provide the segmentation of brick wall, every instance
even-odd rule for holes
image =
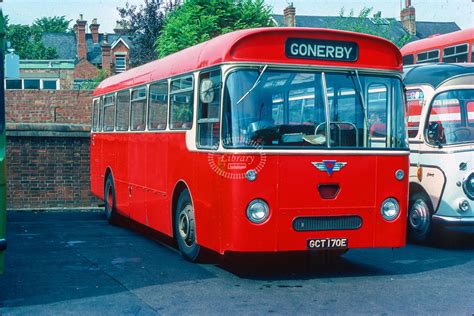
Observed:
[[[75,65],[74,72],[74,78],[77,79],[89,79],[98,77],[99,73],[99,69],[93,65],[88,61],[86,59],[82,59]]]
[[[90,194],[89,169],[89,134],[87,126],[64,124],[7,124],[7,208],[12,209],[39,209],[63,207],[96,207],[100,201]]]
[[[91,117],[92,92],[87,90],[57,90],[53,91],[41,90],[6,90],[6,121],[16,123],[49,123],[53,122],[66,123],[86,124],[90,125]]]

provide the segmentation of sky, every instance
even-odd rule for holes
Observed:
[[[74,21],[78,19],[79,14],[83,14],[85,20],[90,21],[96,17],[100,25],[100,32],[112,32],[118,18],[117,7],[125,6],[126,0],[4,0],[0,5],[4,13],[10,16],[10,23],[21,24],[31,24],[35,18],[46,16],[63,16]],[[394,17],[399,18],[401,4],[405,0],[367,0],[363,1],[357,0],[292,0],[297,15],[337,15],[342,7],[348,10],[353,9],[357,13],[364,7],[373,7],[374,12],[381,11],[383,17]],[[418,21],[454,21],[462,28],[474,27],[474,0],[412,0],[412,4],[416,9],[416,17]],[[267,4],[273,7],[273,12],[281,14],[290,1],[284,0],[264,0]],[[128,0],[132,4],[142,4],[144,0]]]

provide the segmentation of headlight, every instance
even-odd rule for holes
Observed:
[[[252,201],[251,201],[247,207],[246,213],[247,215],[248,220],[254,223],[258,224],[262,223],[268,219],[269,215],[269,209],[268,204],[264,201],[260,199],[256,199]]]
[[[398,203],[396,199],[392,198],[388,198],[382,203],[381,208],[381,213],[384,219],[388,221],[392,221],[397,218],[400,212],[400,208]]]
[[[466,195],[472,200],[474,200],[474,173],[471,173],[468,177],[464,179],[463,184],[463,189]]]

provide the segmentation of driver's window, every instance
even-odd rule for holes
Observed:
[[[197,146],[201,148],[212,148],[217,149],[219,141],[220,112],[221,90],[221,72],[219,68],[215,70],[201,73],[199,77],[199,101],[197,133]]]
[[[369,129],[369,136],[371,140],[372,147],[386,147],[387,125],[387,113],[389,113],[388,106],[388,90],[386,85],[377,83],[372,83],[374,84],[369,84],[367,92],[368,121]]]
[[[474,130],[469,124],[469,103],[473,101],[474,94],[474,90],[456,90],[448,91],[438,94],[434,99],[431,105],[428,122],[426,129],[426,139],[428,143],[436,146],[453,144],[457,143],[472,142],[474,139]]]

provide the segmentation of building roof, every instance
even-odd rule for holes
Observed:
[[[455,64],[442,63],[438,64],[420,64],[408,67],[406,69],[404,77],[405,86],[427,84],[435,88],[447,80],[454,77],[470,74],[470,75],[474,74],[474,64]]]
[[[58,55],[58,59],[70,59],[77,60],[77,41],[75,33],[44,33],[42,39],[43,45],[46,47],[51,47],[55,49]],[[87,57],[88,61],[95,65],[101,65],[102,61],[101,54],[101,48],[100,43],[102,43],[104,39],[104,34],[99,32],[99,43],[93,43],[92,34],[88,33],[86,35]],[[108,34],[108,41],[111,45],[120,38],[130,47],[132,47],[131,39],[126,35],[112,34]]]
[[[20,60],[20,69],[26,70],[27,69],[32,69],[36,70],[41,69],[50,70],[54,70],[58,69],[65,70],[70,69],[68,70],[73,70],[75,65],[73,59],[71,60]]]
[[[370,18],[366,18],[363,25],[370,28],[381,28],[383,32],[387,32],[392,41],[396,43],[405,36],[409,36],[409,35],[400,22],[393,18],[382,18],[376,19]],[[444,34],[460,30],[459,26],[454,22],[420,22],[416,21],[416,36],[411,36],[409,41],[412,41],[424,38],[437,34]],[[341,20],[340,16],[314,16],[296,15],[296,26],[299,27],[326,28],[337,28]],[[284,15],[274,14],[273,17],[279,26],[284,26]],[[360,20],[356,17],[345,17],[342,19],[353,23]]]
[[[229,33],[216,37],[206,42],[196,45],[160,59],[108,78],[101,82],[94,92],[96,96],[152,82],[227,62],[253,62],[261,64],[268,63],[302,65],[336,66],[350,68],[367,68],[397,71],[402,71],[402,62],[401,55],[397,47],[387,40],[365,34],[325,29],[303,28],[287,28],[273,27],[241,30]],[[353,42],[357,44],[358,50],[358,61],[320,60],[287,56],[286,45],[288,39],[294,37],[299,38],[332,40],[342,42]]]

